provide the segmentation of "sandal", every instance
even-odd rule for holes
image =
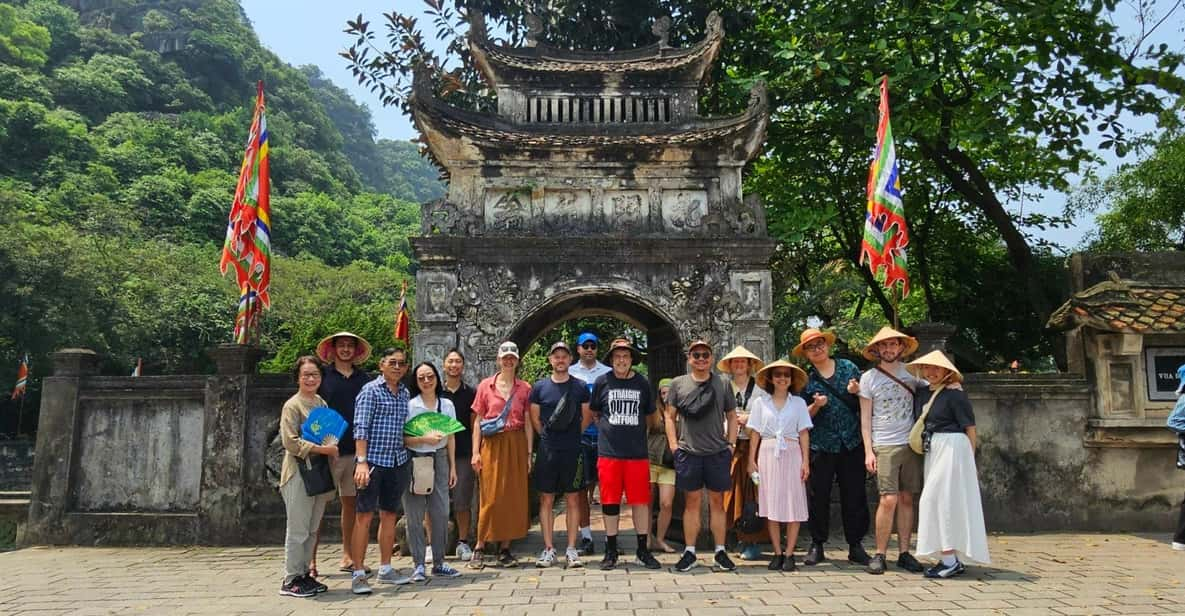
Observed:
[[[484,553],[482,549],[478,548],[473,551],[471,559],[467,563],[468,568],[478,570],[485,568]]]

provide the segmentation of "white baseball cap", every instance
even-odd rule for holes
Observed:
[[[497,356],[499,360],[505,356],[510,355],[514,356],[518,360],[520,357],[517,345],[511,341],[505,341],[499,346]]]

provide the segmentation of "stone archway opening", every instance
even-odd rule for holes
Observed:
[[[551,341],[546,335],[565,323],[591,317],[609,317],[621,321],[644,335],[644,340],[633,341],[645,350],[643,361],[652,384],[657,384],[659,379],[676,376],[684,372],[683,341],[672,323],[655,309],[620,291],[607,289],[590,289],[573,291],[552,297],[537,308],[523,316],[511,331],[509,338],[517,343],[524,352],[540,340]],[[573,346],[576,340],[564,340]],[[608,339],[601,342],[607,345]],[[614,334],[606,334],[611,338]]]

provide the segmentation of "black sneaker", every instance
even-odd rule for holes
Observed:
[[[317,593],[311,586],[306,583],[304,577],[299,577],[294,579],[286,584],[282,584],[279,591],[279,595],[284,596],[288,596],[302,598],[313,597]]]
[[[908,552],[904,552],[899,555],[897,562],[897,568],[914,573],[919,573],[924,571],[924,567]]]
[[[786,554],[783,561],[782,566],[782,571],[787,572],[792,572],[797,570],[795,559],[793,554]]]
[[[636,556],[637,563],[648,569],[656,570],[661,568],[661,565],[648,549],[637,549]]]
[[[590,538],[582,538],[578,548],[582,555],[586,556],[595,554],[595,548],[593,540]]]
[[[938,578],[942,579],[949,578],[959,575],[965,572],[965,567],[961,561],[956,560],[954,564],[949,566],[942,563],[941,561],[924,571],[925,578]]]
[[[871,559],[866,568],[866,572],[876,575],[880,575],[885,573],[886,567],[885,557],[884,554],[876,553]]]
[[[504,549],[500,553],[496,562],[497,566],[507,568],[518,567],[518,561],[509,550]]]
[[[606,550],[606,551],[600,564],[600,570],[612,570],[617,565],[618,559],[618,554],[616,550]]]
[[[804,565],[813,566],[821,562],[826,561],[823,544],[813,542],[804,559]]]
[[[771,571],[780,571],[785,557],[779,554],[774,556],[768,565],[767,569]]]
[[[864,565],[869,565],[871,558],[862,546],[863,545],[856,543],[858,544],[851,544],[849,547],[848,561],[853,564]]]
[[[313,589],[316,594],[320,594],[328,591],[328,587],[311,576],[305,576],[305,580],[308,584],[309,587]]]
[[[689,551],[685,550],[682,556],[675,566],[675,571],[680,572],[686,572],[696,567],[698,564],[697,558],[695,554]]]
[[[736,569],[735,565],[728,556],[725,550],[720,550],[715,553],[713,568],[719,571],[732,571]]]

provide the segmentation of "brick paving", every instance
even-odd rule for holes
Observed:
[[[526,545],[519,546],[522,568],[465,570],[461,578],[400,587],[380,586],[371,597],[350,595],[348,574],[334,572],[323,578],[330,591],[312,600],[277,596],[283,551],[279,546],[228,548],[135,548],[33,547],[0,554],[0,569],[5,577],[0,597],[0,614],[74,615],[123,614],[311,614],[344,615],[377,613],[494,615],[551,612],[583,615],[711,616],[717,614],[908,614],[916,616],[1127,614],[1185,614],[1185,552],[1170,551],[1167,536],[1069,533],[991,536],[990,545],[995,563],[989,567],[971,567],[961,579],[935,581],[891,569],[877,578],[846,562],[830,562],[791,573],[769,573],[764,562],[738,562],[737,572],[715,573],[702,566],[687,575],[669,571],[678,555],[658,555],[668,569],[650,572],[632,564],[606,573],[594,567],[585,570],[535,569],[528,551],[542,545],[536,528]],[[335,562],[340,553],[329,547],[320,557],[323,569]],[[829,556],[844,557],[840,546],[830,546]],[[397,558],[394,565],[407,570],[409,558]],[[624,532],[622,543],[632,550],[633,541]]]

